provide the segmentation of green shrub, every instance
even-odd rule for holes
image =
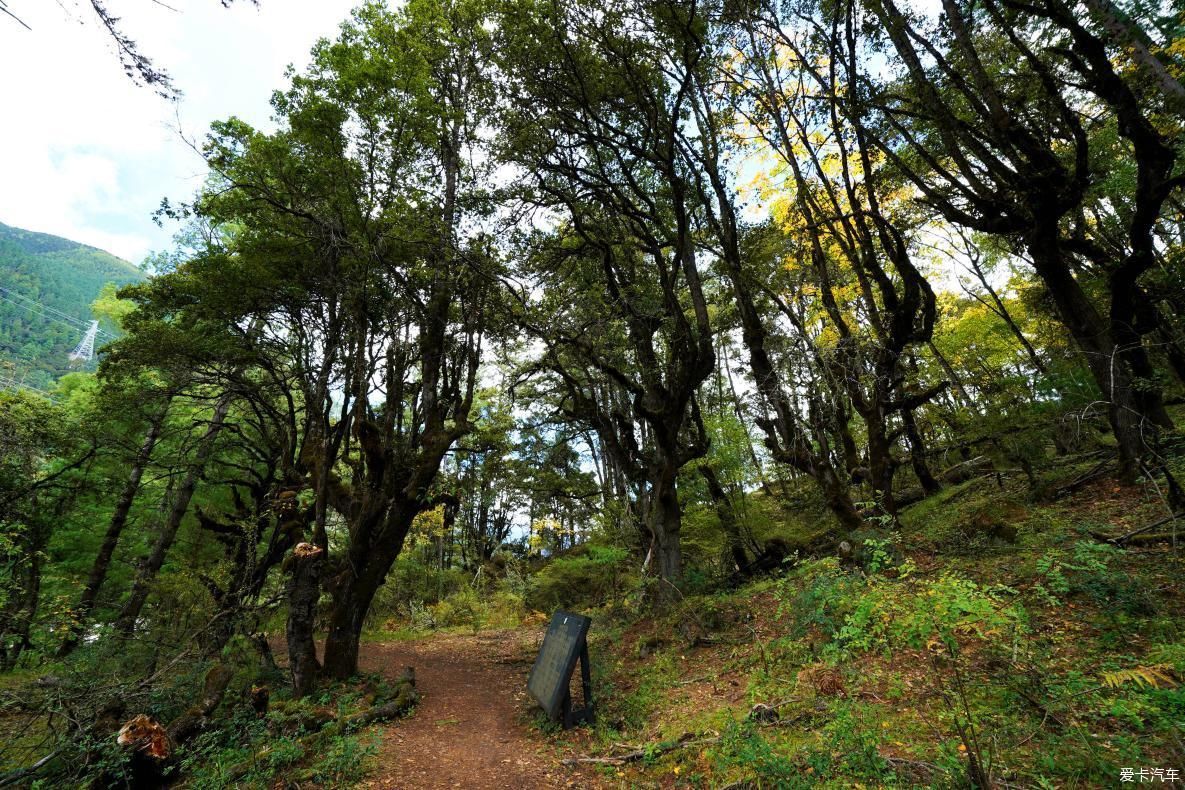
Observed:
[[[752,780],[758,788],[793,788],[810,786],[809,777],[786,755],[778,752],[768,740],[764,738],[756,725],[748,721],[734,721],[722,732],[719,744],[710,751],[714,766],[714,772],[726,777],[739,772],[746,780]]]
[[[1156,612],[1155,601],[1144,585],[1134,583],[1130,576],[1117,566],[1122,552],[1114,546],[1094,541],[1081,540],[1074,543],[1069,552],[1062,550],[1051,550],[1038,559],[1036,568],[1043,580],[1033,588],[1050,605],[1055,605],[1063,598],[1081,596],[1102,607],[1108,612],[1120,612],[1131,615],[1148,615]]]
[[[274,697],[270,711],[262,717],[245,705],[233,709],[227,717],[186,744],[180,752],[182,774],[186,787],[205,788],[245,787],[258,788],[307,785],[339,787],[351,785],[363,779],[371,767],[371,757],[378,751],[379,737],[376,731],[342,732],[340,726],[331,721],[319,730],[309,731],[305,724],[336,709],[338,719],[344,718],[371,704],[379,704],[392,695],[393,688],[379,676],[369,676],[365,687],[355,684],[323,686],[313,698],[292,701],[282,693]],[[374,694],[372,703],[367,690]]]
[[[426,564],[412,551],[398,558],[392,569],[385,584],[380,587],[367,618],[369,624],[380,627],[393,618],[412,621],[418,618],[424,621],[425,607],[443,601],[469,585],[471,575],[457,568],[440,569],[433,564]],[[431,622],[422,622],[421,627],[431,627]]]
[[[485,623],[487,627],[500,628],[512,628],[519,625],[525,612],[524,597],[520,594],[508,589],[499,589],[492,593],[486,600],[486,608]]]
[[[1003,587],[984,587],[968,579],[949,573],[945,573],[936,580],[914,583],[898,583],[871,579],[835,637],[842,652],[855,653],[878,649],[888,650],[905,646],[916,648],[931,646],[936,642],[953,648],[960,636],[967,635],[988,638],[1023,629],[1023,611],[1008,604],[1007,598],[1013,591]]]
[[[614,733],[641,729],[647,726],[656,710],[663,705],[665,694],[679,679],[681,667],[677,657],[670,652],[655,652],[648,662],[640,664],[627,677],[619,677],[594,659],[593,666],[593,680],[598,696],[597,726]]]
[[[778,615],[791,617],[790,636],[800,638],[815,629],[828,639],[833,638],[842,626],[845,618],[851,607],[851,593],[857,583],[855,578],[840,568],[838,558],[830,558],[803,561],[790,575],[778,581],[774,594],[779,603]]]
[[[443,628],[468,626],[478,631],[485,622],[486,606],[478,591],[471,587],[465,586],[443,600],[429,607],[436,626]]]
[[[626,580],[629,576],[628,553],[624,548],[584,544],[561,556],[555,557],[531,577],[531,586],[525,602],[531,610],[550,611],[556,608],[578,609],[595,606],[620,596],[626,589]]]
[[[381,738],[377,731],[364,735],[338,735],[333,737],[325,751],[306,773],[313,782],[321,786],[334,787],[343,787],[353,785],[367,776],[370,765],[379,749]]]
[[[1006,632],[1014,633],[1025,630],[1025,611],[1011,601],[1015,591],[1002,586],[986,586],[949,572],[934,580],[892,579],[877,575],[862,578],[844,571],[834,558],[806,562],[780,583],[774,593],[780,602],[779,614],[790,616],[790,637],[801,638],[816,630],[828,643],[824,652],[830,660],[876,650],[888,651],[902,647],[922,648],[937,642],[951,646],[960,636],[997,637]]]

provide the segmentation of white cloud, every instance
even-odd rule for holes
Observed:
[[[148,251],[167,245],[170,231],[157,228],[150,218],[162,198],[187,199],[203,179],[204,165],[177,133],[178,120],[186,137],[201,138],[210,121],[234,114],[258,125],[268,125],[270,92],[283,85],[283,71],[288,62],[305,63],[309,49],[319,36],[332,36],[354,3],[350,0],[263,0],[259,8],[241,2],[225,10],[217,0],[188,0],[175,11],[149,0],[109,0],[110,11],[124,17],[123,27],[158,65],[168,70],[184,95],[177,105],[160,99],[150,90],[133,85],[123,72],[111,44],[84,2],[72,9],[40,0],[10,0],[8,7],[33,28],[32,32],[0,17],[0,73],[5,74],[5,118],[0,120],[0,222],[70,237],[138,262]]]

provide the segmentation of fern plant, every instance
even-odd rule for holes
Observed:
[[[1179,684],[1174,676],[1175,672],[1171,666],[1166,663],[1105,672],[1101,673],[1100,677],[1104,685],[1110,688],[1118,688],[1129,683],[1157,689],[1177,687]]]

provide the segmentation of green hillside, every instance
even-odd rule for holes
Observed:
[[[126,284],[144,279],[144,273],[132,264],[99,249],[56,236],[19,229],[0,223],[0,302],[0,376],[21,381],[33,387],[48,388],[61,375],[71,370],[68,355],[81,338],[83,332],[69,321],[27,307],[28,299],[80,321],[92,320],[91,305],[105,283]]]

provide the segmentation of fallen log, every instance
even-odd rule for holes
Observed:
[[[993,463],[989,457],[981,455],[959,463],[940,472],[937,476],[941,483],[947,485],[956,485],[977,476],[993,471]]]
[[[1154,530],[1185,516],[1185,512],[1168,516],[1119,536],[1110,536],[1097,531],[1092,531],[1088,533],[1097,541],[1121,547],[1127,544],[1144,544],[1165,541],[1171,541],[1178,537],[1175,532],[1148,534]]]
[[[1100,533],[1090,532],[1091,536],[1098,541],[1118,546],[1142,546],[1159,543],[1171,543],[1174,539],[1181,540],[1185,539],[1185,535],[1179,534],[1175,536],[1170,532],[1144,533],[1132,536],[1121,542],[1115,538],[1110,538]]]
[[[323,740],[337,733],[348,731],[402,716],[418,703],[414,667],[408,667],[397,680],[394,697],[389,701],[342,719],[330,719],[319,724],[315,730],[298,739],[307,752],[316,751]],[[228,783],[234,783],[255,768],[273,749],[272,745],[267,745],[247,759],[230,769],[224,778]]]
[[[207,673],[203,682],[202,695],[198,702],[170,723],[167,728],[167,734],[174,745],[179,745],[200,732],[208,723],[209,717],[221,702],[234,673],[230,667],[220,663],[211,668]]]
[[[1150,533],[1134,536],[1124,543],[1127,545],[1135,545],[1140,546],[1158,543],[1170,543],[1181,540],[1181,535],[1172,533]]]
[[[705,739],[683,740],[661,743],[639,748],[629,752],[609,757],[589,757],[567,758],[563,760],[562,764],[569,766],[584,764],[607,765],[621,765],[648,757],[652,757],[680,749],[714,744],[720,741],[719,736]]]
[[[208,725],[210,716],[221,703],[234,673],[227,665],[218,663],[206,673],[200,698],[196,703],[166,726],[146,714],[140,714],[127,721],[120,729],[116,737],[117,744],[130,754],[130,768],[134,786],[143,787],[157,786],[166,783],[166,777],[175,767],[176,748],[196,735]]]
[[[128,768],[132,786],[146,788],[164,786],[168,774],[176,767],[174,746],[164,726],[147,714],[138,714],[121,727],[116,737],[117,744],[128,753]],[[103,785],[111,784],[112,776],[105,776]]]
[[[1087,484],[1104,476],[1109,473],[1112,462],[1109,458],[1105,459],[1085,473],[1076,478],[1070,482],[1055,489],[1051,495],[1051,499],[1058,499],[1076,491]]]
[[[1174,521],[1185,516],[1185,512],[1181,512],[1165,517],[1157,521],[1129,532],[1121,536],[1111,539],[1111,543],[1122,544],[1130,541],[1137,536],[1151,531],[1163,525]]]
[[[413,691],[406,697],[402,695],[394,701],[376,706],[370,709],[348,717],[343,720],[343,724],[348,730],[366,726],[374,723],[400,717],[413,707],[418,699],[418,695]]]
[[[313,734],[327,730],[339,731],[358,728],[379,721],[397,717],[409,711],[418,702],[419,696],[416,687],[414,668],[408,667],[394,682],[389,694],[377,699],[377,691],[372,691],[364,698],[374,704],[365,710],[341,718],[333,706],[306,707],[297,701],[281,701],[272,706],[273,715],[267,724],[273,733],[288,736]]]
[[[29,779],[39,771],[43,767],[52,761],[57,755],[59,751],[55,749],[29,766],[24,768],[20,768],[0,776],[0,788],[14,785],[18,782]]]
[[[397,679],[395,696],[388,702],[373,707],[367,710],[352,715],[342,720],[343,727],[347,729],[353,729],[366,726],[373,723],[399,717],[405,714],[418,703],[419,695],[416,689],[415,673],[413,667],[407,667],[403,674]]]

